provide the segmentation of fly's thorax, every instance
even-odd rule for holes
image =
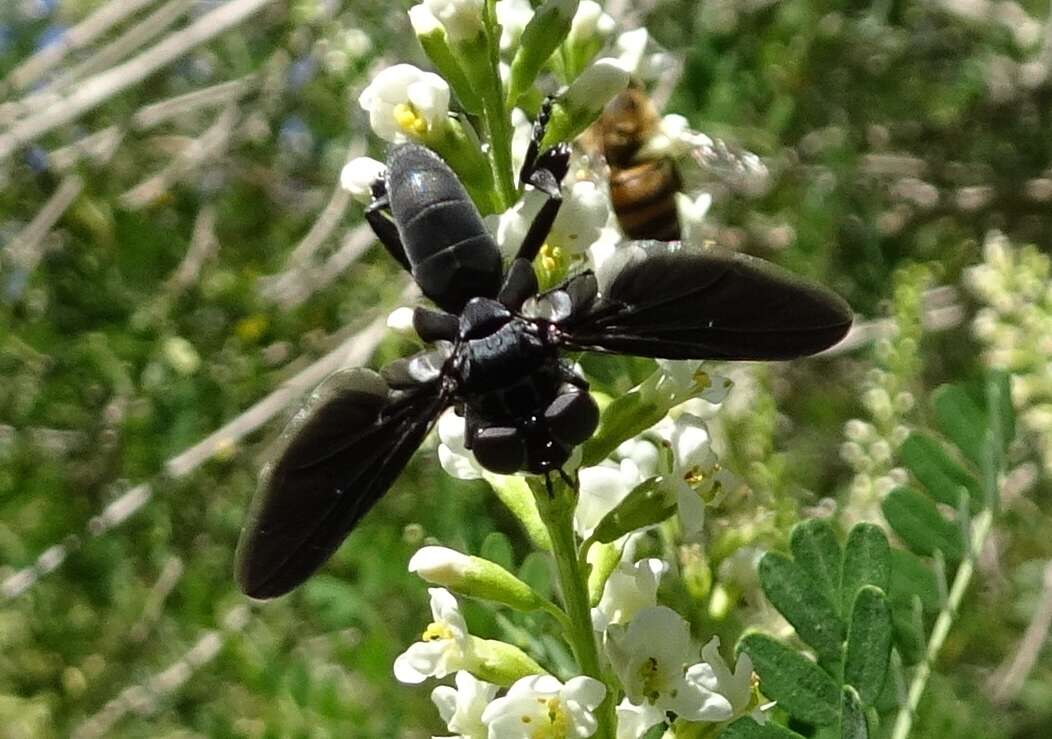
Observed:
[[[544,341],[535,323],[514,317],[491,333],[475,338],[461,339],[458,346],[459,377],[462,391],[466,394],[484,393],[516,384],[521,380],[530,376],[557,357],[556,349]]]

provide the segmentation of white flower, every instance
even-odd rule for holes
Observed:
[[[639,158],[676,157],[684,156],[694,151],[699,151],[711,158],[714,154],[716,145],[711,138],[690,128],[688,120],[680,114],[668,114],[662,117],[657,133],[648,139],[638,153]]]
[[[743,652],[739,655],[733,674],[719,652],[720,640],[715,635],[701,650],[702,657],[709,670],[710,677],[703,680],[708,688],[722,695],[727,699],[736,715],[743,713],[749,706],[752,696],[752,679],[753,667],[750,656]]]
[[[699,397],[713,404],[721,403],[726,397],[733,383],[725,377],[708,374],[701,369],[702,360],[679,360],[657,359],[657,365],[662,374],[657,383],[656,392],[669,402],[686,400],[686,396]],[[696,385],[700,386],[700,392],[690,394]]]
[[[619,466],[605,464],[579,469],[579,492],[574,514],[574,529],[583,538],[589,536],[602,519],[620,503],[634,487],[643,481],[636,466],[629,460],[625,460]]]
[[[669,494],[674,496],[683,536],[689,539],[701,532],[705,514],[705,501],[699,496],[700,491],[709,492],[716,483],[717,458],[712,450],[708,430],[703,420],[688,413],[682,413],[675,420],[665,419],[653,428],[670,447],[672,452],[671,467],[664,479],[664,485]]]
[[[517,45],[524,29],[535,14],[529,0],[498,0],[495,7],[498,22],[502,28],[500,43],[501,51],[508,52]]]
[[[545,201],[545,196],[537,190],[529,189],[516,203],[499,215],[486,216],[485,222],[488,228],[493,235],[502,254],[507,260],[517,253],[522,242],[532,223]]]
[[[650,558],[633,563],[621,561],[606,581],[601,599],[597,607],[592,610],[593,627],[598,631],[605,631],[610,624],[624,624],[630,622],[641,609],[656,606],[657,591],[661,576],[669,569],[668,564],[659,559]]]
[[[597,727],[597,721],[592,712],[603,700],[607,689],[602,683],[590,677],[578,676],[563,684],[551,675],[523,677],[511,686],[506,695],[491,702],[483,712],[482,719],[487,726],[489,739],[566,739],[591,737]]]
[[[449,107],[450,91],[448,84],[439,76],[408,64],[397,64],[381,71],[359,96],[359,105],[369,113],[371,126],[378,136],[392,142],[401,142],[410,137],[417,138],[424,136],[439,126],[445,125]]]
[[[414,313],[414,309],[407,306],[403,306],[396,309],[389,314],[386,323],[387,327],[398,334],[409,337],[417,337],[413,321]]]
[[[570,254],[580,254],[600,238],[602,229],[606,226],[610,213],[609,201],[605,190],[597,186],[595,182],[588,180],[581,180],[574,183],[567,192],[564,187],[563,202],[546,241],[552,248],[560,248]]]
[[[617,739],[638,739],[647,733],[652,726],[665,720],[665,711],[649,703],[645,702],[639,705],[634,704],[625,697],[616,708],[617,724]]]
[[[422,682],[428,677],[443,677],[466,666],[467,659],[471,652],[471,643],[465,622],[453,595],[443,588],[430,588],[431,610],[434,621],[424,630],[420,641],[413,644],[394,661],[394,674],[400,682],[414,684]]]
[[[624,688],[628,701],[637,706],[648,704],[662,712],[671,711],[686,721],[725,721],[733,716],[733,709],[727,698],[709,688],[702,680],[711,680],[711,669],[703,663],[694,663],[695,648],[691,645],[689,624],[675,612],[663,605],[641,610],[628,626],[612,625],[607,630],[607,655]]]
[[[588,249],[588,258],[593,272],[597,272],[606,261],[615,254],[617,247],[625,238],[617,225],[616,219],[613,215],[601,231],[598,238]]]
[[[424,0],[422,4],[426,6],[445,28],[450,40],[454,42],[470,40],[475,38],[482,30],[482,0]]]
[[[373,197],[372,186],[377,179],[385,176],[387,169],[385,164],[375,159],[368,157],[358,157],[347,162],[341,171],[340,180],[341,187],[352,195],[354,199],[363,203],[370,203]]]
[[[691,245],[701,246],[704,240],[701,227],[712,202],[712,195],[706,192],[702,192],[695,199],[683,193],[676,193],[675,198],[678,216],[683,229],[682,241]]]
[[[457,671],[455,678],[456,688],[448,686],[438,686],[432,691],[431,698],[448,729],[455,733],[455,739],[487,739],[487,730],[482,721],[483,711],[496,694],[499,687],[477,679],[467,671]]]
[[[440,417],[437,427],[440,443],[438,450],[439,462],[445,472],[454,478],[464,480],[481,479],[483,471],[472,452],[466,448],[465,443],[466,426],[464,418],[456,414],[453,409],[449,409]]]
[[[616,25],[614,19],[608,14],[604,13],[601,6],[593,0],[581,0],[572,21],[567,40],[571,45],[587,43],[597,36],[604,39],[612,33]]]

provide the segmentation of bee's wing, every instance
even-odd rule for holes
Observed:
[[[276,461],[265,467],[237,551],[237,579],[242,590],[255,599],[280,596],[303,582],[330,557],[350,531],[395,481],[447,402],[435,381],[398,391],[392,391],[380,376],[368,369],[338,371],[324,381],[284,431]]]
[[[848,304],[831,291],[762,260],[716,248],[694,249],[676,243],[650,241],[625,244],[593,275],[589,272],[570,279],[560,287],[535,299],[539,315],[551,314],[561,331],[565,347],[674,359],[780,360],[814,354],[837,343],[846,333],[853,319]]]

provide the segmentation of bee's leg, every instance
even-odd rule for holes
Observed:
[[[364,214],[367,221],[377,237],[391,256],[409,273],[412,269],[396,226],[390,215],[390,203],[383,178],[379,178],[372,184],[373,200],[366,208]]]

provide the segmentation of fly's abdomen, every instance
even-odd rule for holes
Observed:
[[[387,187],[392,213],[414,277],[424,293],[449,310],[458,312],[471,297],[495,297],[501,285],[502,268],[499,250],[483,223],[477,210],[459,181],[447,168],[434,166],[438,156],[423,146],[403,145],[392,150],[389,159]]]

